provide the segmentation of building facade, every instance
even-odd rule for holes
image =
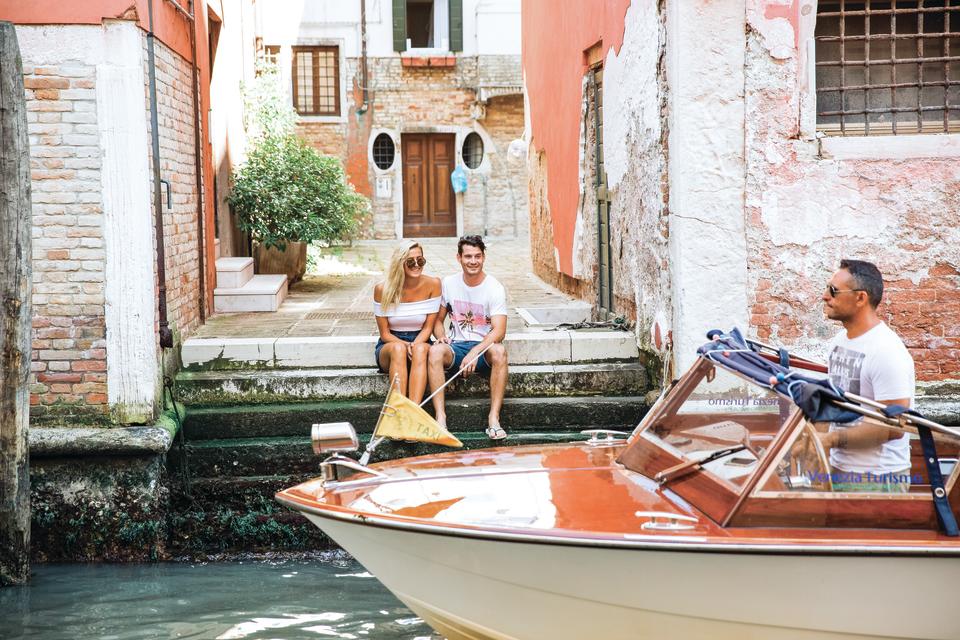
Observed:
[[[887,281],[883,316],[904,339],[916,360],[918,378],[926,388],[946,387],[960,379],[960,257],[957,228],[960,224],[960,65],[950,62],[949,35],[960,14],[942,3],[920,7],[916,3],[753,0],[650,3],[626,0],[563,4],[534,0],[523,4],[524,69],[530,122],[531,232],[537,274],[611,311],[636,317],[640,344],[677,371],[691,362],[708,329],[741,326],[754,336],[819,355],[838,326],[824,318],[820,298],[828,278],[845,256],[876,261]]]
[[[334,0],[304,0],[284,3],[282,12],[268,3],[257,3],[256,39],[263,58],[280,65],[281,76],[297,114],[297,133],[321,152],[340,157],[356,190],[371,199],[373,217],[364,223],[363,235],[376,238],[451,237],[467,233],[513,237],[527,234],[527,191],[523,141],[524,113],[520,67],[520,0],[365,0],[351,3]],[[459,166],[466,180],[465,190],[454,190],[450,176]]]
[[[176,366],[174,347],[196,329],[209,311],[215,276],[215,205],[210,93],[211,69],[224,20],[239,22],[239,15],[224,15],[220,2],[104,1],[85,3],[5,3],[0,18],[14,22],[22,58],[31,160],[33,223],[33,334],[31,420],[34,425],[131,424],[153,422],[163,404],[162,377]],[[160,191],[154,189],[156,158]]]

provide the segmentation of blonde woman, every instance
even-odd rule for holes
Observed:
[[[385,281],[376,285],[374,292],[374,311],[380,337],[375,348],[375,359],[381,372],[387,373],[391,381],[398,378],[400,392],[419,404],[424,394],[427,378],[427,360],[433,328],[439,309],[441,297],[441,280],[422,274],[426,263],[422,248],[417,242],[407,240],[395,249],[388,265]]]

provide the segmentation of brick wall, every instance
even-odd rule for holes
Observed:
[[[388,131],[395,139],[400,154],[400,137],[404,131],[458,133],[457,144],[472,130],[485,130],[494,147],[484,144],[489,163],[479,171],[468,171],[468,189],[462,198],[461,211],[464,232],[482,232],[485,226],[491,235],[526,234],[527,222],[525,161],[506,157],[509,143],[522,135],[524,126],[522,96],[511,96],[492,99],[486,108],[484,118],[475,121],[472,116],[477,98],[476,89],[480,82],[520,83],[518,56],[457,57],[454,68],[404,67],[399,57],[368,58],[368,111],[357,113],[363,98],[353,79],[359,77],[359,59],[346,59],[344,74],[354,90],[342,95],[344,122],[330,122],[301,119],[297,132],[320,151],[342,158],[349,179],[360,193],[371,196],[372,216],[364,225],[363,236],[393,239],[402,214],[400,161],[389,172],[379,172],[368,159],[370,132]],[[378,177],[391,179],[393,187],[389,197],[376,197],[374,185]],[[484,188],[486,192],[486,218],[484,214]]]
[[[796,57],[780,60],[770,54],[780,43],[753,35],[748,38],[746,219],[750,253],[748,264],[751,327],[761,339],[791,345],[822,354],[826,340],[841,330],[840,325],[825,318],[820,300],[828,280],[843,257],[875,261],[885,278],[885,295],[878,312],[902,338],[915,360],[918,382],[960,380],[960,255],[957,251],[960,223],[960,166],[954,157],[915,157],[885,158],[882,152],[886,139],[876,139],[876,157],[837,159],[818,153],[818,143],[799,134],[798,124],[803,107],[797,79],[807,74]],[[764,18],[756,14],[752,25],[759,34],[765,26]],[[794,43],[784,35],[784,47]]]
[[[190,63],[159,41],[155,41],[157,101],[160,145],[160,178],[170,182],[172,200],[168,206],[166,186],[161,184],[161,193],[165,251],[166,288],[168,320],[175,333],[175,337],[186,338],[200,325],[199,310],[199,275],[197,205],[198,195],[196,187],[194,143],[194,115],[191,82],[192,68]],[[147,102],[146,108],[149,115],[149,83],[146,50],[146,39],[144,35],[144,73]],[[148,148],[150,167],[152,173],[152,151]]]
[[[33,208],[33,342],[31,388],[32,424],[105,424],[111,421],[107,390],[107,366],[104,283],[105,276],[104,226],[95,64],[75,61],[83,56],[64,53],[64,59],[73,61],[55,65],[34,64],[29,47],[22,51],[31,160]],[[190,88],[190,65],[160,42],[156,42],[161,159],[161,177],[171,181],[172,209],[167,209],[164,189],[164,230],[166,246],[167,294],[170,323],[183,338],[199,326],[196,189],[194,174],[192,98]],[[91,43],[99,36],[99,27],[89,27]]]
[[[73,63],[51,66],[33,66],[28,51],[23,51],[23,61],[31,158],[33,217],[33,337],[31,403],[32,422],[64,419],[73,422],[99,422],[107,413],[104,305],[104,252],[103,248],[99,142],[96,117],[95,66]]]

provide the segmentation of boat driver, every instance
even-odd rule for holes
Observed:
[[[830,343],[828,359],[828,374],[832,382],[848,392],[889,405],[913,406],[915,389],[914,362],[900,337],[876,314],[884,292],[881,273],[873,263],[845,258],[831,278],[822,296],[826,317],[841,323],[843,328]],[[828,432],[819,434],[822,444],[829,452],[834,491],[905,493],[909,491],[911,470],[909,434],[864,420],[847,425],[832,423]]]

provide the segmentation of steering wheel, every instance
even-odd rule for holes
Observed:
[[[805,421],[801,432],[780,464],[778,474],[787,487],[813,491],[829,492],[833,490],[830,474],[829,459],[817,435],[817,431],[810,422]],[[805,478],[809,480],[809,486],[805,483],[797,487],[796,478]]]

